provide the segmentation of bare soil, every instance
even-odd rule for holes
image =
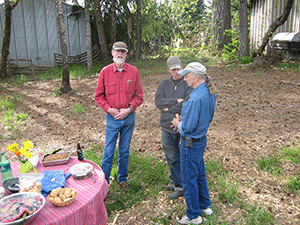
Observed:
[[[299,165],[284,164],[283,176],[276,177],[267,172],[259,170],[256,163],[260,157],[277,154],[281,148],[300,141],[300,90],[300,73],[287,71],[270,67],[255,68],[251,67],[222,67],[208,67],[208,72],[213,78],[217,88],[216,112],[208,133],[208,144],[205,156],[205,160],[218,160],[231,176],[231,182],[239,182],[239,196],[249,205],[262,205],[271,210],[276,218],[276,224],[300,224],[300,198],[288,191],[284,183],[288,181],[289,175],[299,172]],[[16,108],[15,112],[28,114],[29,118],[25,125],[26,131],[18,133],[19,137],[14,139],[8,138],[0,139],[1,151],[5,151],[12,161],[17,159],[12,153],[7,153],[6,146],[15,142],[22,146],[21,140],[27,138],[34,142],[36,151],[43,150],[49,152],[59,148],[66,149],[73,146],[80,142],[85,150],[94,145],[104,145],[105,137],[105,113],[94,101],[94,92],[96,87],[98,75],[85,78],[71,80],[71,86],[76,91],[56,97],[52,94],[60,87],[60,80],[42,81],[33,81],[17,87],[12,87],[4,83],[0,89],[0,95],[11,98],[15,95],[22,95],[22,101]],[[149,154],[157,158],[165,160],[161,142],[159,120],[160,111],[154,105],[154,95],[159,82],[170,75],[166,72],[158,72],[150,69],[141,75],[144,94],[144,102],[136,111],[136,124],[132,140],[132,149],[142,154]],[[109,224],[152,224],[151,220],[156,217],[164,217],[169,219],[171,224],[175,224],[175,218],[172,212],[176,206],[185,209],[184,197],[172,202],[167,197],[168,191],[164,190],[158,197],[146,199],[142,203],[127,210],[120,212],[114,217],[110,219]],[[233,205],[224,203],[215,211],[220,220],[234,225],[244,212]],[[75,103],[81,104],[86,111],[83,113],[73,113]],[[1,126],[2,137],[10,137],[2,121]],[[211,200],[220,193],[213,192],[211,187]],[[212,178],[207,173],[208,179]]]

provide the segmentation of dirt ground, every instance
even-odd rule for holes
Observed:
[[[258,169],[256,162],[259,157],[275,154],[284,146],[291,145],[295,142],[300,142],[300,90],[300,73],[290,72],[270,67],[262,68],[222,66],[208,68],[208,73],[212,76],[217,88],[216,112],[208,133],[208,144],[205,156],[205,160],[215,160],[219,159],[223,166],[230,174],[232,182],[239,182],[239,194],[246,203],[263,205],[272,210],[276,218],[276,224],[300,224],[300,197],[289,193],[284,186],[285,178],[277,178]],[[2,84],[0,91],[1,96],[8,97],[15,95],[22,95],[22,103],[17,106],[16,112],[29,114],[28,127],[21,137],[13,140],[4,138],[0,139],[0,150],[6,152],[6,146],[15,142],[20,144],[22,138],[29,138],[35,145],[35,150],[41,150],[52,151],[58,148],[66,149],[80,142],[86,149],[93,145],[104,145],[105,137],[105,115],[103,110],[93,101],[98,75],[86,78],[71,80],[71,86],[76,91],[56,97],[53,96],[54,91],[60,87],[60,80],[41,82],[36,80],[17,87],[10,87],[6,84]],[[170,75],[166,72],[157,73],[150,69],[146,73],[140,74],[144,93],[144,102],[136,111],[136,124],[132,141],[132,148],[142,154],[149,154],[164,160],[164,153],[161,146],[159,119],[160,112],[154,105],[154,95],[159,82]],[[164,191],[155,199],[147,199],[139,205],[118,213],[114,218],[110,219],[109,224],[152,224],[151,219],[160,215],[170,219],[174,224],[176,219],[172,216],[172,209],[179,206],[185,208],[184,198],[173,201],[167,199],[168,191]],[[243,212],[229,204],[223,204],[216,213],[223,221],[233,225]],[[287,163],[283,168],[286,175],[299,171],[299,167]],[[71,112],[75,103],[81,104],[86,111],[80,114]],[[1,122],[1,133],[5,136],[9,136],[5,126]],[[6,153],[13,160],[17,160],[13,154]],[[212,199],[218,194],[211,191]]]

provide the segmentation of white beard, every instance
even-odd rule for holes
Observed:
[[[114,57],[113,60],[115,62],[118,64],[121,64],[125,62],[125,58],[117,59],[119,58]]]

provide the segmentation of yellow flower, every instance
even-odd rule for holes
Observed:
[[[32,156],[32,155],[29,151],[30,149],[34,147],[34,145],[31,141],[27,139],[28,140],[22,141],[24,145],[24,146],[19,149],[18,145],[15,143],[9,146],[7,146],[7,150],[10,151],[14,152],[17,156],[25,156],[27,158],[31,158]]]

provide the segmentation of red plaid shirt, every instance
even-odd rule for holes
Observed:
[[[108,109],[112,107],[118,109],[125,108],[129,108],[130,104],[134,110],[143,103],[143,93],[141,84],[140,80],[140,76],[137,68],[129,64],[125,63],[121,72],[117,70],[116,66],[112,63],[102,69],[100,73],[96,90],[95,95],[95,100],[98,105],[107,113]]]

